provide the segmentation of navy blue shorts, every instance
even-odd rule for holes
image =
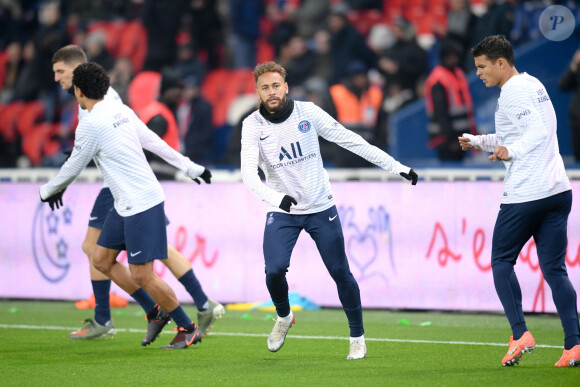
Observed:
[[[114,198],[109,188],[106,187],[101,189],[96,199],[91,212],[89,220],[89,227],[97,228],[98,229],[102,229],[106,218],[108,214],[114,207]],[[166,216],[165,220],[166,226],[170,224],[169,220]]]
[[[114,206],[114,199],[110,190],[108,187],[106,187],[101,189],[96,199],[89,217],[89,227],[97,228],[98,229],[102,229],[106,218],[109,212]]]
[[[100,236],[97,242],[99,246],[115,250],[127,250],[128,262],[131,264],[143,264],[158,259],[166,259],[168,255],[166,225],[166,219],[164,211],[164,202],[159,204],[143,212],[130,216],[124,217],[120,216],[114,208],[109,213],[106,219]]]

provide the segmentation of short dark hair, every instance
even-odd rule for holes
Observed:
[[[104,96],[107,92],[110,85],[110,79],[105,69],[100,65],[93,62],[81,64],[74,69],[72,82],[74,86],[80,89],[87,98],[97,100],[103,99]]]
[[[471,50],[473,57],[485,55],[493,62],[500,58],[504,58],[512,67],[514,64],[514,54],[512,45],[504,35],[494,35],[487,37],[474,46]]]
[[[87,56],[84,50],[80,46],[74,45],[68,45],[63,47],[55,52],[52,58],[52,64],[54,64],[61,61],[69,65],[75,65],[79,63],[87,63],[88,61]]]

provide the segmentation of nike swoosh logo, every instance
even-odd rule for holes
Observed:
[[[138,255],[143,251],[139,251],[135,253],[130,253],[131,257],[133,257]]]
[[[331,221],[331,222],[338,216],[336,215],[333,217],[329,217],[329,221]]]
[[[186,345],[189,346],[193,343],[197,335],[197,333],[194,333],[194,334],[189,342],[186,338]]]
[[[510,357],[515,352],[518,347],[521,340],[521,337],[520,340],[516,341],[515,345],[509,352]]]
[[[270,137],[272,135],[269,135],[265,137],[260,137],[261,142],[262,141]]]
[[[89,219],[90,221],[98,219],[98,217],[91,217],[93,216],[89,217]]]

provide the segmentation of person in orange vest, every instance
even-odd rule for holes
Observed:
[[[378,145],[376,141],[379,129],[379,117],[383,96],[382,92],[380,88],[369,83],[366,65],[360,61],[353,61],[348,66],[348,77],[343,83],[334,85],[330,87],[330,93],[336,109],[337,119],[342,125],[358,134],[368,142],[374,145]],[[372,165],[365,160],[359,157],[351,157],[350,151],[340,155],[334,160],[338,167],[371,167]]]
[[[152,101],[137,112],[140,119],[154,132],[160,137],[170,146],[179,152],[180,148],[179,132],[176,117],[177,108],[182,96],[183,86],[183,81],[176,73],[169,71],[163,71],[160,85],[160,92],[158,100]],[[165,161],[149,152],[145,150],[145,154],[149,163],[158,180],[174,180],[176,169],[165,162]]]
[[[473,104],[469,86],[464,73],[461,68],[462,49],[453,41],[444,41],[439,49],[441,64],[435,67],[425,82],[424,86],[427,114],[429,119],[428,128],[429,137],[428,146],[436,150],[439,160],[444,161],[462,161],[465,154],[461,149],[456,138],[464,133],[476,134],[475,122],[473,112]]]

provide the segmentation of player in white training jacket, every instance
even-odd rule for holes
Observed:
[[[241,171],[244,184],[259,198],[269,205],[265,228],[263,243],[266,271],[266,283],[277,312],[277,320],[267,340],[269,351],[278,351],[284,343],[288,331],[295,320],[289,304],[286,276],[291,254],[300,232],[304,229],[315,241],[324,263],[336,284],[340,300],[349,322],[351,342],[347,359],[360,359],[366,356],[361,300],[358,284],[350,271],[344,245],[344,239],[328,176],[321,157],[318,136],[333,142],[394,174],[400,175],[416,184],[418,176],[412,169],[401,164],[380,149],[367,143],[362,137],[348,130],[313,103],[294,101],[286,96],[288,92],[285,68],[273,62],[268,62],[256,66],[254,73],[258,95],[261,101],[260,109],[252,114],[243,121],[241,159]],[[266,184],[262,183],[258,175],[258,166],[265,172]]]
[[[121,301],[126,304],[125,298],[112,294],[109,300],[111,280],[95,269],[91,262],[90,267],[90,275],[93,292],[92,300],[94,311],[94,318],[89,318],[85,320],[86,325],[68,335],[70,339],[88,340],[100,337],[111,337],[117,332],[111,316],[110,306]],[[184,287],[192,297],[198,309],[198,326],[202,337],[207,333],[217,319],[225,312],[225,308],[219,303],[208,298],[195,274],[189,261],[177,250],[172,246],[168,244],[168,258],[163,262]],[[106,217],[115,202],[106,182],[95,200],[89,219],[87,232],[82,245],[83,252],[88,256],[90,262],[92,253],[95,249]],[[68,45],[61,48],[54,53],[52,61],[55,82],[59,83],[62,89],[73,93],[72,77],[74,69],[80,64],[88,62],[86,54],[80,46],[74,45]],[[147,332],[141,343],[147,345],[154,341],[170,319],[169,315],[159,307],[143,289],[135,286],[135,291],[129,295],[138,302],[147,315]],[[113,88],[109,87],[105,95],[104,100],[122,104],[121,98]],[[90,113],[79,106],[78,121],[79,123]],[[78,307],[88,306],[90,299],[77,302]]]
[[[487,87],[498,86],[501,90],[495,113],[495,134],[475,136],[464,135],[458,139],[463,150],[475,148],[491,152],[490,161],[502,160],[506,168],[501,203],[493,233],[491,262],[495,287],[512,330],[508,351],[502,360],[504,367],[519,364],[522,354],[535,350],[535,340],[527,328],[522,307],[522,293],[514,270],[514,266],[522,248],[532,236],[536,245],[539,264],[545,280],[551,288],[553,299],[565,333],[563,354],[556,366],[580,366],[580,331],[578,319],[576,293],[568,277],[565,262],[567,247],[567,222],[572,203],[572,191],[558,147],[556,114],[546,89],[538,79],[526,73],[519,73],[515,67],[512,44],[501,34],[485,38],[472,49],[478,75]]]
[[[147,128],[131,109],[121,104],[103,99],[109,87],[109,78],[104,69],[96,63],[87,63],[78,65],[72,74],[75,96],[81,107],[90,113],[80,122],[76,130],[74,147],[70,157],[63,166],[56,177],[40,188],[41,199],[50,203],[52,207],[62,200],[64,189],[75,179],[91,160],[95,161],[112,193],[115,202],[114,207],[107,216],[93,256],[93,263],[95,267],[129,293],[134,289],[135,282],[149,293],[155,302],[173,318],[178,327],[178,335],[166,348],[171,349],[185,348],[201,339],[197,327],[182,309],[172,289],[160,278],[153,273],[153,260],[167,258],[167,237],[165,225],[164,194],[161,186],[155,177],[143,153],[143,147],[158,155],[193,179],[200,177],[209,182],[208,171],[174,150]],[[130,275],[124,266],[116,262],[118,251],[127,249],[130,269]]]

